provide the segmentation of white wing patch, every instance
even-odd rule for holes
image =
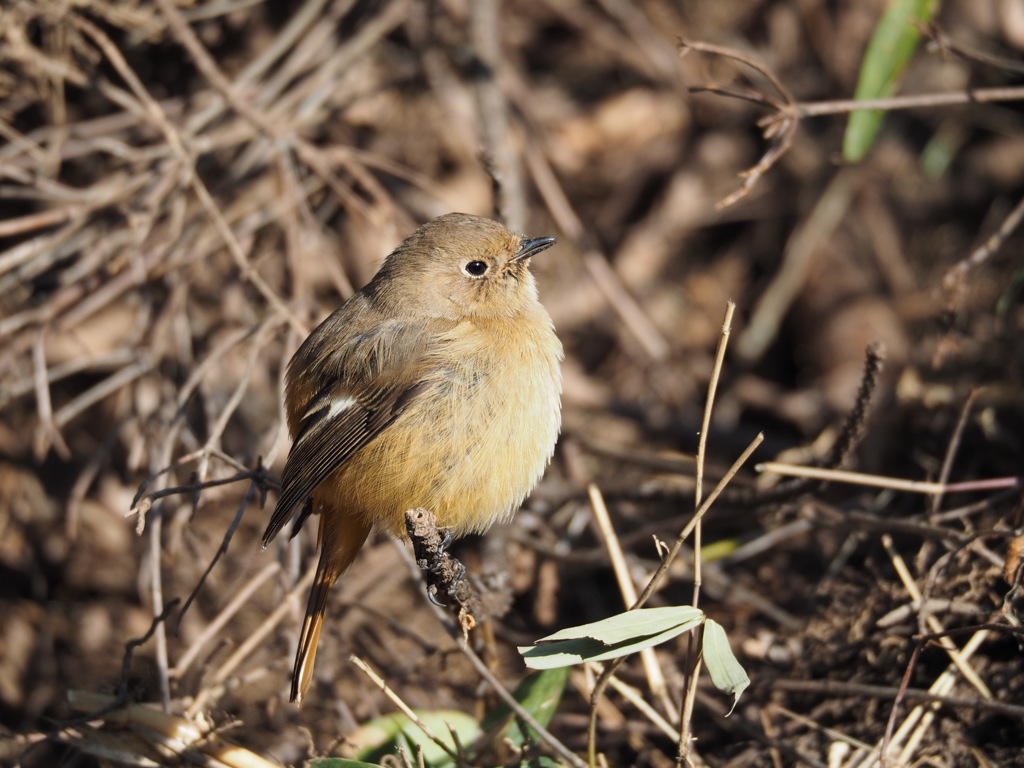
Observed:
[[[357,404],[356,399],[350,396],[342,398],[335,398],[331,400],[329,410],[326,417],[329,420],[333,420],[341,413]]]
[[[356,399],[350,396],[339,398],[331,398],[329,402],[329,407],[323,419],[329,421],[336,418],[341,413],[357,404]],[[304,421],[308,419],[316,413],[323,410],[323,398],[317,398],[312,405],[303,415],[302,420]]]

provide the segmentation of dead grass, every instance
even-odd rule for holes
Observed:
[[[511,528],[456,549],[471,572],[485,573],[511,608],[470,643],[509,689],[525,676],[514,645],[624,609],[606,551],[607,523],[616,531],[629,572],[642,585],[659,564],[652,536],[671,542],[693,512],[693,455],[726,301],[739,305],[708,437],[705,473],[712,485],[758,431],[767,435],[755,461],[823,462],[857,393],[866,345],[881,340],[887,360],[860,447],[843,468],[910,480],[963,483],[1019,475],[1024,449],[1024,318],[1019,264],[1024,128],[1016,103],[952,105],[893,113],[868,160],[840,168],[843,117],[800,115],[782,147],[761,135],[762,105],[687,90],[696,86],[742,87],[801,105],[847,98],[881,3],[506,2],[489,22],[480,5],[457,1],[136,2],[13,0],[0,9],[0,631],[0,761],[37,765],[232,758],[231,743],[278,764],[338,752],[349,733],[394,706],[347,658],[356,653],[411,707],[483,715],[498,698],[432,610],[398,547],[382,539],[366,549],[333,600],[313,688],[301,711],[285,703],[292,648],[309,575],[311,539],[259,553],[258,538],[287,446],[280,405],[281,369],[308,329],[373,273],[382,256],[419,222],[451,210],[504,215],[533,235],[558,234],[560,243],[537,264],[543,298],[567,348],[564,434],[552,469]],[[902,490],[835,485],[770,505],[750,505],[757,479],[748,468],[703,520],[700,606],[725,627],[754,684],[727,720],[727,702],[701,684],[692,721],[695,765],[872,765],[859,745],[891,744],[887,765],[1022,765],[1021,655],[1004,613],[1015,608],[1021,508],[1020,489],[964,488],[923,498]],[[943,50],[920,51],[903,82],[903,93],[962,93],[966,87],[1016,86],[1020,74],[973,55],[975,49],[1019,60],[1024,33],[999,5],[960,0],[942,5]],[[667,693],[653,697],[638,659],[628,660],[597,709],[597,747],[612,765],[671,766],[678,747],[634,702],[639,694],[664,717],[682,704],[687,640],[655,651]],[[103,702],[67,704],[72,689],[164,706],[205,735],[188,747],[140,728],[138,709],[72,720]],[[585,755],[590,677],[577,670],[549,730],[569,751]],[[681,605],[694,599],[691,540],[652,602]],[[681,38],[731,48],[763,66],[765,76],[717,53],[677,50]],[[607,504],[606,534],[598,532],[586,490],[592,484]],[[741,200],[721,209],[748,168],[758,168]],[[510,762],[508,747],[490,744],[479,764]]]

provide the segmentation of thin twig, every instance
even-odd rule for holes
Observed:
[[[500,73],[505,64],[501,49],[500,28],[500,0],[474,0],[470,7],[470,37],[475,56],[474,89],[477,105],[477,118],[480,125],[487,169],[491,172],[495,194],[494,208],[499,217],[513,232],[524,232],[526,225],[526,203],[523,185],[522,163],[510,140],[508,103],[501,86]]]
[[[754,307],[751,318],[736,343],[737,354],[749,365],[755,364],[776,339],[784,319],[806,284],[814,263],[815,256],[820,253],[822,244],[827,243],[847,213],[862,175],[855,168],[843,168],[833,178],[826,188],[818,197],[814,208],[806,218],[790,235],[782,256],[782,264]]]
[[[867,684],[837,680],[807,680],[773,679],[771,683],[772,690],[817,694],[831,699],[850,697],[867,697],[881,699],[892,699],[900,693],[900,688],[892,686]],[[1024,721],[1024,705],[1007,702],[962,696],[939,695],[923,689],[915,688],[906,688],[902,694],[904,699],[931,702],[947,707],[998,714]],[[1009,628],[1004,625],[993,625],[1002,628]],[[927,638],[917,636],[916,640],[922,640]]]
[[[881,538],[881,543],[886,550],[895,569],[915,606],[922,606],[924,602],[923,597],[904,560],[895,547],[892,538],[889,534],[884,534]],[[945,650],[954,664],[966,680],[971,683],[984,699],[990,700],[994,698],[992,692],[973,668],[968,665],[948,636],[942,636],[938,644]],[[940,633],[943,629],[934,614],[929,614],[927,618],[929,626],[933,632]]]
[[[1024,100],[1024,86],[971,89],[959,92],[898,96],[878,99],[848,100],[796,103],[795,108],[799,117],[812,117],[836,114],[843,114],[859,110],[895,110],[938,107],[982,103],[989,103]]]
[[[629,567],[600,490],[594,483],[587,486],[587,491],[602,540],[604,541],[624,603],[628,607],[635,604],[638,596]],[[668,688],[656,655],[654,648],[647,648],[640,651],[640,657],[651,692],[660,702],[665,713],[673,720],[679,716],[668,694]]]
[[[267,565],[250,579],[246,585],[233,595],[231,599],[212,620],[206,623],[202,630],[191,642],[188,648],[180,655],[170,673],[172,678],[180,680],[188,670],[206,644],[217,636],[235,614],[245,606],[253,595],[273,576],[280,572],[281,566],[277,561]]]
[[[917,706],[910,712],[893,735],[890,744],[898,746],[905,743],[911,732],[920,725],[928,725],[934,719],[935,703],[925,703]],[[931,694],[946,695],[952,688],[957,678],[956,669],[951,663],[936,679],[928,689]],[[881,750],[881,740],[872,749],[847,763],[848,768],[871,768],[877,763]],[[985,629],[974,634],[960,651],[961,656],[965,661],[970,658],[986,639],[989,634]]]
[[[444,751],[456,764],[466,766],[470,765],[465,755],[458,752],[437,736],[433,734],[431,730],[391,687],[365,662],[354,654],[349,656],[349,661],[364,673],[373,684],[380,689],[391,702],[436,745]]]
[[[710,508],[740,468],[764,439],[763,434],[758,434],[729,469],[678,536],[672,547],[662,560],[635,604],[630,609],[634,610],[643,606],[654,592],[666,574],[670,565],[682,548],[683,543],[703,516]],[[610,678],[626,657],[620,657],[610,661],[597,681],[591,694],[591,705],[588,729],[588,753],[590,766],[596,765],[596,708],[595,703],[600,697]]]
[[[135,650],[150,640],[154,635],[158,626],[164,623],[177,605],[178,600],[172,600],[152,619],[149,628],[141,637],[130,640],[126,643],[122,660],[120,677],[113,697],[97,709],[84,715],[61,722],[58,727],[46,735],[45,742],[57,740],[61,732],[92,721],[120,708],[129,701],[129,688],[131,677],[131,668]],[[17,764],[21,765],[28,753],[45,741],[31,743],[18,757]]]
[[[962,405],[957,423],[946,450],[937,481],[941,484],[947,484],[951,473],[954,460],[961,443],[963,434],[974,403],[979,393],[978,389],[972,387]],[[934,494],[930,500],[929,517],[932,521],[941,508],[943,498],[943,494]]]
[[[256,492],[260,487],[257,482],[251,482],[244,495],[233,518],[223,536],[219,547],[212,557],[187,598],[179,614],[175,624],[175,633],[179,632],[181,624],[191,605],[200,592],[208,577],[222,556],[226,554],[232,538],[240,522],[245,511],[251,502]]]
[[[947,296],[947,305],[952,309],[957,308],[961,302],[966,278],[968,273],[988,260],[1018,228],[1024,219],[1024,197],[1022,197],[996,230],[979,246],[964,259],[949,269],[942,278],[942,286]]]
[[[481,677],[513,712],[534,731],[543,742],[575,768],[587,768],[587,764],[583,761],[547,729],[538,722],[515,698],[495,676],[470,645],[469,641],[457,623],[453,622],[443,608],[426,599],[427,606],[456,642],[462,652]],[[400,554],[409,567],[414,578],[418,580],[422,578],[422,573],[406,548],[401,543],[395,542]]]
[[[51,444],[64,461],[70,461],[71,457],[70,449],[61,434],[53,414],[48,377],[46,371],[45,344],[45,333],[40,329],[32,349],[34,380],[39,424],[34,446],[36,462],[42,462]]]
[[[726,57],[754,69],[770,82],[781,98],[781,102],[759,93],[763,104],[774,110],[770,123],[764,123],[765,134],[769,141],[768,147],[758,162],[740,174],[742,181],[740,188],[717,203],[715,208],[720,209],[730,206],[749,195],[755,185],[791,148],[799,123],[799,116],[795,110],[796,100],[782,80],[768,67],[761,62],[735,49],[702,42],[685,40],[680,43],[680,56],[686,55],[690,50]],[[744,98],[754,98],[753,92],[747,91]],[[715,90],[705,86],[702,90]]]
[[[701,506],[680,533],[672,547],[662,560],[661,564],[656,572],[652,576],[633,608],[635,609],[643,606],[658,587],[679,550],[694,528],[722,493],[725,488],[739,470],[763,441],[764,437],[763,433],[759,433],[744,450],[734,462],[706,498]]]
[[[147,493],[146,489],[158,478],[189,462],[206,455],[206,451],[197,451],[181,458],[150,476],[140,485],[128,514],[141,514],[147,511],[153,502],[169,496],[188,494],[194,495],[203,490],[244,481],[249,481],[274,490],[280,488],[280,483],[274,476],[269,474],[260,461],[254,469],[246,469],[230,477],[201,481],[196,481]]]
[[[691,93],[705,92],[754,102],[773,111],[758,122],[770,143],[759,162],[739,175],[744,179],[740,188],[719,202],[717,208],[727,207],[749,195],[753,187],[790,149],[801,120],[825,115],[844,114],[859,110],[896,110],[1024,100],[1024,86],[972,89],[957,92],[914,95],[867,100],[836,100],[817,102],[798,102],[780,78],[770,67],[738,50],[705,42],[686,40],[680,43],[680,52],[683,56],[691,50],[727,58],[752,68],[768,80],[781,97],[781,101],[749,88],[724,87],[713,84],[689,88]],[[989,240],[994,241],[992,247],[983,246],[966,261],[983,261],[1006,237],[997,237],[998,233]],[[1024,213],[1015,211],[1000,230],[1010,232],[1016,227]],[[954,283],[961,279],[960,272],[966,271],[966,266],[961,270],[948,272],[947,280]]]
[[[749,722],[742,717],[733,717],[725,718],[728,712],[719,699],[699,691],[696,698],[702,707],[720,718],[719,727],[731,731],[737,731],[746,738],[761,743],[770,748],[777,749],[784,754],[791,760],[791,764],[804,764],[816,768],[833,768],[820,760],[797,749],[790,744],[786,742],[768,737],[756,723]]]
[[[233,675],[236,668],[264,643],[280,622],[284,620],[293,609],[293,601],[309,590],[316,572],[315,566],[307,569],[304,575],[294,585],[284,597],[276,608],[261,623],[212,674],[207,684],[197,695],[186,712],[192,717],[210,706],[210,702],[222,693],[221,688],[223,683]]]
[[[146,113],[160,130],[187,170],[187,179],[210,218],[242,274],[259,292],[273,309],[299,332],[305,331],[304,325],[259,274],[253,270],[244,251],[209,190],[196,172],[194,159],[186,146],[182,137],[163,110],[128,64],[119,50],[104,32],[87,20],[77,15],[70,15],[69,20],[92,39],[129,86],[134,94],[145,107]]]
[[[592,239],[579,216],[576,212],[543,151],[534,141],[526,146],[526,164],[532,178],[552,215],[559,226],[569,237],[584,246],[583,263],[589,275],[633,337],[653,360],[662,360],[666,358],[670,348],[663,336],[637,302],[623,286],[602,252],[591,244]]]
[[[734,302],[728,301],[726,308],[706,397],[696,460],[694,499],[694,509],[701,509],[703,481],[707,444],[715,398],[731,331],[732,321],[736,306]],[[703,627],[687,637],[688,655],[685,671],[686,682],[679,722],[676,761],[692,765],[691,753],[693,740],[691,726],[697,690],[697,682],[701,666],[701,652],[703,648]],[[693,594],[692,605],[698,608],[702,576],[702,527],[699,522],[694,526],[693,559]]]
[[[810,478],[831,482],[847,483],[893,490],[925,494],[943,494],[961,492],[978,492],[1021,487],[1022,481],[1021,477],[1008,477],[947,483],[925,481],[907,480],[857,472],[774,462],[762,462],[754,466],[755,471]]]

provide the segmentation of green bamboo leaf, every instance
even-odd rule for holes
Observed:
[[[608,645],[616,644],[633,638],[660,633],[687,622],[698,623],[703,614],[700,610],[691,606],[670,606],[658,608],[644,608],[615,615],[599,621],[573,627],[566,628],[538,640],[538,642],[587,638],[600,641]]]
[[[857,100],[888,98],[894,94],[900,76],[916,50],[920,39],[919,24],[929,24],[936,12],[941,0],[892,0],[876,27],[865,53],[855,94]],[[857,162],[863,158],[871,147],[884,116],[884,110],[858,110],[851,113],[843,141],[843,157],[848,162]]]
[[[569,670],[567,666],[545,670],[527,677],[517,687],[513,693],[514,699],[541,725],[546,727],[556,711],[568,679]],[[510,723],[505,736],[514,747],[518,748],[530,741],[536,742],[539,736],[531,730],[528,734],[524,732],[519,721],[511,719],[512,711],[506,704],[500,704],[485,717],[481,725],[482,730],[487,731],[507,719]]]
[[[356,746],[355,759],[378,764],[386,755],[393,755],[399,746],[406,748],[410,754],[415,755],[417,747],[422,747],[425,765],[435,768],[445,768],[454,764],[448,754],[405,715],[401,713],[393,713],[372,720],[362,725],[348,737],[348,741]],[[480,728],[475,719],[464,713],[453,710],[426,710],[415,712],[420,720],[435,737],[451,749],[455,748],[452,731],[456,734],[460,744],[465,745],[471,744],[480,733]]]
[[[701,610],[688,606],[633,610],[590,624],[565,629],[541,639],[544,645],[518,647],[527,666],[534,669],[549,669],[577,664],[589,661],[602,661],[631,654],[662,643],[696,627],[705,617]]]
[[[1006,288],[996,302],[996,316],[1004,319],[1012,307],[1015,301],[1019,301],[1021,292],[1024,287],[1024,269],[1016,271],[1010,278]]]
[[[721,625],[711,619],[707,619],[704,626],[703,647],[703,660],[713,683],[718,689],[734,696],[733,709],[741,694],[750,683],[749,678],[733,653],[724,629]]]

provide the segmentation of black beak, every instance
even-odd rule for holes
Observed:
[[[528,239],[523,239],[519,250],[511,261],[516,262],[522,261],[552,246],[556,242],[556,238],[551,236]]]

